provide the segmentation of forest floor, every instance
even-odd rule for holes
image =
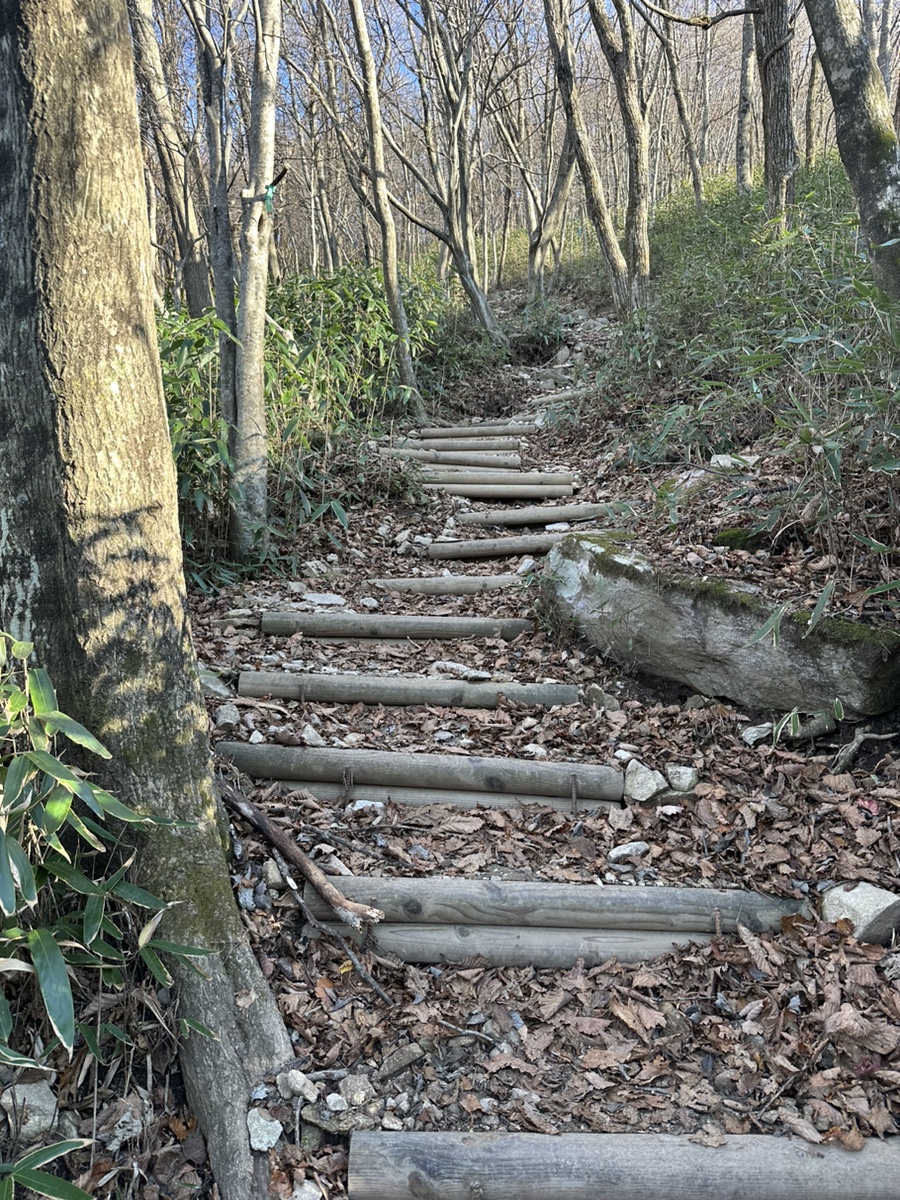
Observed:
[[[900,892],[900,738],[894,714],[866,724],[880,739],[862,742],[849,762],[837,757],[859,728],[846,721],[823,739],[802,743],[744,740],[743,731],[781,714],[762,713],[623,671],[546,621],[531,575],[515,590],[464,597],[410,596],[372,590],[373,577],[440,573],[424,555],[429,539],[458,532],[454,515],[469,502],[423,494],[412,480],[402,501],[355,507],[348,525],[301,529],[301,576],[257,581],[192,599],[195,640],[203,664],[233,683],[238,670],[392,673],[487,672],[493,679],[599,685],[620,703],[615,711],[585,703],[543,711],[505,703],[495,710],[369,707],[238,698],[242,725],[228,737],[248,740],[256,731],[274,743],[604,763],[635,756],[651,767],[694,766],[701,783],[680,802],[586,815],[532,807],[515,810],[379,807],[360,810],[275,786],[247,792],[329,874],[429,875],[534,879],[562,882],[738,887],[813,902],[832,881],[861,880]],[[368,950],[362,958],[390,1005],[351,967],[339,943],[308,931],[289,893],[279,887],[264,839],[236,821],[233,877],[254,949],[295,1039],[297,1065],[326,1095],[347,1079],[368,1097],[354,1120],[336,1103],[331,1130],[301,1125],[296,1103],[269,1089],[266,1108],[288,1131],[276,1151],[276,1191],[295,1200],[342,1194],[346,1184],[346,1131],[354,1127],[422,1130],[649,1131],[685,1133],[713,1146],[727,1133],[796,1133],[811,1142],[839,1139],[848,1150],[900,1130],[900,954],[854,941],[850,929],[817,921],[791,921],[777,934],[715,936],[710,944],[674,951],[640,967],[608,963],[562,971],[490,967],[479,961],[432,967],[406,966]],[[605,501],[643,549],[679,569],[747,578],[776,600],[814,605],[830,566],[827,549],[787,540],[762,549],[717,547],[715,537],[785,484],[784,461],[762,457],[751,470],[691,462],[646,465],[624,451],[621,423],[607,405],[571,419],[562,405],[529,444],[530,466],[577,470],[581,499]],[[263,635],[235,619],[299,602],[306,592],[338,594],[341,611],[536,617],[538,630],[515,641],[349,645]],[[144,1197],[178,1194],[205,1182],[202,1146],[174,1091],[156,1107],[156,1135],[140,1155]],[[483,385],[511,411],[543,391],[565,389],[566,366],[560,364],[507,374]],[[834,609],[893,624],[896,612],[862,595],[881,575],[860,557],[845,571]],[[601,355],[615,330],[581,314],[573,322],[571,357]],[[636,839],[650,844],[643,856],[613,862],[608,851]],[[516,568],[467,562],[469,575]],[[703,485],[673,490],[672,478]]]

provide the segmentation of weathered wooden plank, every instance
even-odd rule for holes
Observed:
[[[460,468],[447,468],[441,469],[425,467],[422,478],[426,483],[479,484],[511,484],[532,485],[545,484],[553,486],[573,485],[574,481],[574,473],[558,472],[531,472],[472,470]]]
[[[515,469],[521,467],[521,458],[519,454],[496,454],[482,451],[478,452],[474,451],[464,452],[406,449],[379,447],[379,453],[388,456],[415,461],[467,466]]]
[[[358,613],[310,613],[286,611],[262,614],[261,631],[267,634],[287,634],[302,633],[308,636],[394,638],[401,637],[417,639],[498,638],[510,640],[532,630],[534,625],[525,619],[512,619],[441,616],[428,617]]]
[[[370,580],[372,588],[382,588],[389,591],[437,595],[465,595],[511,588],[523,584],[523,577],[515,574],[482,576],[452,575],[429,577],[407,577],[376,579]]]
[[[487,808],[512,809],[532,805],[569,813],[587,813],[620,806],[612,801],[584,799],[579,798],[574,806],[570,797],[495,792],[491,791],[468,791],[442,788],[414,787],[352,783],[348,786],[338,783],[299,779],[282,781],[289,790],[306,790],[325,802],[339,802],[361,800],[384,803],[394,802],[405,807],[416,808],[433,804],[443,804],[462,809]]]
[[[532,506],[513,509],[500,509],[460,513],[456,517],[458,524],[489,525],[544,525],[561,521],[572,522],[597,519],[608,514],[608,506],[604,504],[579,503],[579,504],[552,506]]]
[[[533,499],[549,499],[567,497],[573,495],[574,490],[572,485],[553,485],[545,484],[531,485],[514,483],[489,484],[444,482],[445,483],[424,483],[423,488],[427,491],[442,491],[448,494],[476,499],[514,500]]]
[[[511,436],[520,437],[532,435],[539,432],[538,426],[533,423],[478,423],[443,427],[431,427],[411,431],[410,436],[425,439],[438,439],[480,436]]]
[[[563,533],[556,534],[538,534],[496,539],[483,539],[467,541],[435,542],[427,547],[428,557],[435,559],[452,559],[517,557],[526,554],[545,554],[564,537]]]
[[[518,452],[520,448],[519,438],[504,436],[473,436],[469,437],[438,439],[410,439],[398,440],[393,443],[394,447],[406,450],[469,451]]]
[[[463,962],[479,956],[495,967],[533,967],[545,969],[566,969],[582,959],[586,967],[595,966],[613,957],[630,964],[645,962],[671,951],[674,945],[683,946],[693,943],[707,944],[712,936],[701,932],[657,932],[645,930],[534,929],[506,926],[400,924],[383,922],[373,932],[378,949],[409,963]],[[322,922],[328,930],[344,936],[354,936],[342,923]],[[364,932],[356,941],[367,941]]]
[[[757,1135],[724,1135],[715,1148],[673,1134],[565,1133],[555,1137],[529,1133],[417,1132],[359,1131],[352,1134],[349,1158],[348,1200],[420,1200],[428,1196],[444,1200],[471,1200],[476,1195],[486,1200],[699,1200],[703,1197],[719,1200],[896,1200],[900,1175],[900,1147],[896,1138],[868,1140],[862,1150],[851,1155],[837,1143],[812,1146],[798,1138]]]
[[[216,744],[216,753],[231,758],[237,767],[252,776],[283,780],[296,779],[340,782],[348,771],[355,782],[383,785],[414,786],[533,795],[542,795],[621,801],[623,794],[623,776],[619,769],[611,766],[569,762],[555,763],[459,755],[426,754],[382,751],[305,748],[223,741]]]
[[[238,694],[250,697],[272,696],[319,702],[379,704],[401,706],[430,704],[466,708],[496,708],[501,695],[519,704],[541,707],[577,704],[579,696],[578,688],[570,685],[508,682],[469,682],[462,679],[401,676],[376,676],[357,674],[328,674],[244,671],[239,674]]]
[[[782,919],[808,910],[801,900],[787,900],[739,890],[667,887],[604,886],[533,881],[486,880],[448,877],[400,878],[394,877],[344,877],[340,888],[347,898],[379,908],[388,923],[513,926],[520,928],[647,930],[669,932],[735,933],[739,923],[753,931],[780,930]],[[331,910],[310,887],[304,897],[314,916],[331,920]]]

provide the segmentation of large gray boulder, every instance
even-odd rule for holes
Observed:
[[[751,592],[727,581],[663,573],[614,534],[574,533],[561,540],[547,556],[543,579],[544,593],[558,619],[574,625],[582,635],[615,661],[666,679],[676,680],[705,695],[726,697],[751,707],[811,713],[830,709],[838,698],[848,716],[877,714],[900,706],[900,634],[842,619],[825,619],[804,639],[809,613],[784,614],[776,647],[771,636],[751,641],[775,610]]]

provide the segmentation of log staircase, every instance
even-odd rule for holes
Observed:
[[[895,1142],[869,1142],[857,1156],[830,1145],[812,1146],[795,1137],[728,1136],[714,1147],[675,1135],[398,1132],[388,1128],[352,1134],[349,1161],[349,1200],[510,1200],[647,1200],[692,1200],[700,1196],[724,1200],[893,1200],[900,1196],[900,1151]],[[706,888],[620,887],[448,878],[339,878],[339,889],[348,900],[376,907],[384,916],[378,924],[350,936],[409,963],[461,962],[478,956],[497,966],[571,967],[580,959],[589,967],[616,955],[622,962],[640,963],[687,941],[698,943],[741,926],[756,931],[776,928],[803,905],[741,891]],[[623,804],[623,775],[619,767],[438,754],[331,749],[224,741],[216,752],[251,777],[306,789],[323,801],[515,807],[526,803],[589,813]],[[592,522],[608,513],[605,505],[578,503],[573,472],[522,470],[524,442],[540,428],[531,414],[509,420],[430,428],[378,447],[384,455],[420,464],[426,489],[476,501],[504,502],[508,507],[462,511],[455,519],[476,537],[428,544],[428,559],[453,562],[545,554],[564,534],[554,524]],[[239,677],[238,695],[356,704],[495,707],[502,697],[535,707],[578,703],[578,690],[567,685],[362,675],[243,671]],[[286,611],[263,614],[260,627],[266,634],[332,640],[440,640],[521,637],[533,628],[526,619]],[[460,574],[372,579],[370,586],[395,595],[466,596],[521,585],[521,574]],[[307,886],[304,903],[324,928],[349,934],[315,890]],[[479,538],[477,531],[530,526],[539,532]]]

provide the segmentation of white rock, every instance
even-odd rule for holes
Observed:
[[[361,799],[356,799],[346,806],[346,811],[353,813],[368,812],[383,813],[385,806],[383,802]]]
[[[319,1087],[301,1071],[297,1069],[291,1069],[285,1073],[286,1082],[292,1095],[301,1096],[310,1103],[315,1103],[319,1098]]]
[[[240,712],[236,705],[232,703],[227,703],[219,706],[216,710],[214,720],[216,728],[228,732],[232,731],[240,725]]]
[[[312,1181],[308,1180],[304,1180],[299,1182],[295,1182],[291,1196],[291,1200],[321,1200],[322,1194],[321,1189]]]
[[[665,767],[665,774],[671,787],[676,791],[685,792],[692,791],[699,782],[699,773],[695,767],[670,764]]]
[[[668,785],[666,778],[659,772],[648,767],[639,760],[635,758],[628,763],[625,774],[624,789],[625,798],[638,803],[644,803],[666,789]]]
[[[433,535],[415,535],[412,540],[416,544],[424,546],[428,546],[432,544],[434,540]]]
[[[771,735],[774,727],[770,721],[756,726],[748,726],[743,729],[741,733],[742,740],[747,744],[752,746],[765,739]]]
[[[204,696],[213,698],[228,699],[234,694],[232,688],[227,684],[213,671],[206,669],[200,669],[200,676],[201,685]]]
[[[0,1105],[10,1118],[10,1124],[16,1131],[20,1142],[25,1146],[42,1138],[55,1127],[58,1117],[57,1100],[49,1084],[45,1079],[30,1083],[18,1083],[4,1088],[0,1094]]]
[[[264,1153],[273,1147],[284,1133],[281,1123],[263,1110],[255,1107],[248,1111],[246,1120],[250,1138],[251,1149]]]
[[[284,890],[285,882],[277,865],[273,859],[269,858],[264,861],[262,872],[262,877],[268,889],[274,891]]]
[[[825,920],[832,923],[840,919],[848,919],[853,923],[854,935],[858,941],[885,945],[889,944],[900,927],[900,896],[888,890],[879,888],[865,882],[860,882],[847,891],[847,885],[839,885],[825,892],[822,902],[822,913]]]
[[[532,557],[524,557],[516,569],[516,575],[525,575],[534,571],[536,567],[536,560]]]
[[[609,862],[616,862],[629,857],[641,857],[650,851],[650,846],[647,842],[641,841],[634,841],[613,847],[607,854],[607,858]]]
[[[565,532],[571,529],[571,524],[562,520],[561,522],[555,522],[545,525],[545,530],[548,532]]]
[[[404,1124],[403,1120],[392,1113],[386,1112],[382,1118],[381,1124],[383,1129],[390,1131],[394,1131],[398,1132],[404,1130]]]
[[[346,605],[346,600],[342,597],[333,593],[323,593],[307,592],[302,594],[305,602],[323,606],[342,606]]]
[[[376,598],[367,596],[365,597],[361,597],[358,602],[363,608],[372,611],[376,610],[380,608],[380,603]]]
[[[631,751],[621,748],[619,748],[614,751],[614,757],[619,761],[627,764],[633,760],[635,756]]]
[[[251,734],[249,740],[250,744],[258,745],[265,743],[265,736],[257,730],[254,730]]]
[[[304,745],[311,747],[322,747],[326,745],[325,739],[322,736],[311,724],[306,724],[302,729],[300,735]]]
[[[359,1107],[375,1099],[376,1091],[371,1081],[367,1076],[359,1074],[352,1074],[345,1077],[339,1084],[339,1091],[350,1106]]]
[[[530,743],[523,748],[523,752],[528,754],[535,758],[545,758],[547,755],[547,751],[542,745],[535,743]]]
[[[336,1113],[347,1111],[349,1106],[345,1097],[338,1093],[330,1093],[325,1100],[325,1104],[329,1111]]]

